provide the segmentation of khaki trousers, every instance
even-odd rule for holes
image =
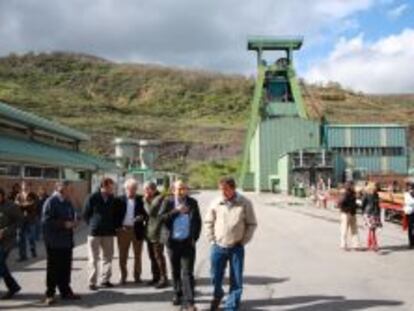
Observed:
[[[340,224],[341,222],[341,227],[340,246],[343,248],[349,247],[348,246],[347,242],[348,238],[348,234],[350,234],[353,248],[358,248],[360,245],[358,234],[357,219],[356,215],[353,215],[345,213],[341,213],[341,217]]]
[[[132,243],[134,254],[134,280],[139,281],[141,277],[142,267],[142,250],[143,240],[137,240],[135,234],[133,227],[124,227],[117,232],[117,237],[119,253],[119,262],[121,274],[121,282],[126,282],[128,274],[127,269],[127,264],[130,247]]]
[[[98,264],[100,257],[100,252],[102,249],[102,275],[101,279],[102,283],[109,282],[112,274],[112,262],[114,250],[114,236],[88,236],[89,263],[90,268],[89,281],[89,285],[96,285],[98,278]]]

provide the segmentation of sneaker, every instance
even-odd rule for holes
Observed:
[[[93,291],[97,291],[98,289],[98,287],[94,284],[90,284],[89,287],[90,290]]]
[[[56,299],[53,297],[46,297],[44,301],[45,305],[50,306],[56,303]]]
[[[7,292],[2,296],[1,295],[1,300],[5,300],[12,299],[21,289],[21,287],[17,287],[14,289],[10,290]]]
[[[104,282],[100,285],[105,288],[111,288],[115,286],[109,281],[105,281],[107,282]]]

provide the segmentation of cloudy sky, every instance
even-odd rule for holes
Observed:
[[[191,68],[196,68],[249,75],[255,72],[255,56],[246,50],[246,38],[250,35],[302,35],[305,39],[303,49],[297,53],[295,59],[299,75],[312,82],[333,80],[353,89],[373,93],[386,93],[395,92],[414,93],[414,34],[414,0],[195,0],[0,0],[0,55],[7,55],[12,52],[23,53],[29,51],[69,51],[89,53],[120,62],[147,62]]]

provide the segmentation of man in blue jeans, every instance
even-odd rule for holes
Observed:
[[[221,194],[220,198],[213,202],[208,211],[204,221],[208,238],[212,245],[211,254],[211,267],[212,281],[214,288],[213,298],[210,310],[213,311],[219,310],[220,303],[224,295],[223,286],[223,280],[227,264],[229,263],[230,271],[230,288],[228,297],[224,309],[230,311],[235,311],[239,310],[243,287],[243,276],[245,252],[244,247],[252,238],[257,225],[256,217],[253,208],[252,203],[246,198],[236,191],[236,184],[234,179],[230,177],[224,177],[219,182],[219,187]]]
[[[31,186],[25,182],[22,182],[21,188],[21,192],[17,195],[14,202],[20,209],[23,215],[23,222],[18,230],[18,235],[19,257],[18,261],[27,261],[27,242],[29,242],[30,250],[33,258],[37,257],[35,236],[36,234],[36,223],[38,220],[38,199],[36,194],[31,191]]]
[[[23,217],[18,208],[14,205],[6,200],[5,194],[4,190],[0,188],[0,280],[3,279],[8,290],[0,299],[9,299],[19,292],[21,288],[11,274],[7,265],[7,258],[11,250],[15,243],[16,233],[16,229],[21,222]]]

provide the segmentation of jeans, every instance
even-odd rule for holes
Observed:
[[[27,240],[28,240],[30,247],[30,251],[35,258],[36,254],[36,244],[35,240],[36,230],[36,224],[34,223],[24,222],[20,227],[18,231],[18,241],[19,255],[20,259],[27,259]]]
[[[191,241],[187,240],[185,241],[170,241],[168,244],[168,252],[171,264],[173,284],[173,288],[176,296],[182,299],[182,304],[185,306],[194,305],[194,289],[195,285],[194,276],[194,268],[196,252],[195,247]]]
[[[35,227],[34,233],[35,241],[40,241],[42,237],[42,224],[40,219],[37,219],[34,225]]]
[[[54,297],[56,290],[56,286],[59,289],[61,296],[66,296],[72,293],[72,290],[70,286],[71,279],[72,259],[72,255],[73,253],[71,248],[65,249],[56,249],[47,247],[47,263],[46,280],[47,286],[46,297]]]
[[[239,310],[243,287],[244,253],[244,247],[241,245],[229,248],[224,248],[214,244],[211,251],[211,270],[212,282],[214,287],[214,291],[213,295],[215,299],[220,299],[224,296],[223,285],[223,281],[227,264],[229,262],[230,270],[230,286],[228,298],[227,298],[224,310],[233,311]]]
[[[5,250],[1,245],[0,248],[0,279],[4,280],[5,284],[9,291],[14,291],[18,289],[20,289],[20,287],[16,281],[11,274],[11,273],[7,265],[7,259],[9,252]]]

